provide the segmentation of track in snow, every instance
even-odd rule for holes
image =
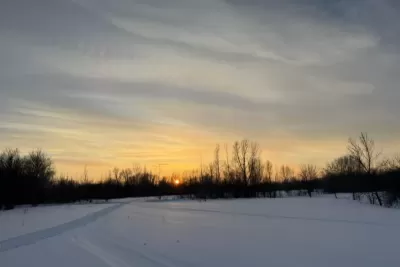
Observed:
[[[96,220],[101,217],[106,215],[115,210],[119,208],[126,203],[120,203],[113,206],[105,208],[101,210],[87,215],[81,218],[59,225],[49,228],[37,231],[19,236],[0,241],[0,253],[20,247],[28,245],[33,244],[41,240],[56,236],[68,231],[85,225]]]

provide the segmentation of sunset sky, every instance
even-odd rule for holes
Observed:
[[[91,177],[99,177],[114,166],[129,167],[136,163],[146,164],[149,169],[158,170],[154,164],[167,163],[163,168],[163,174],[199,167],[201,159],[205,162],[211,158],[216,143],[224,144],[245,138],[260,142],[264,158],[278,164],[286,163],[290,165],[312,163],[322,166],[331,159],[345,153],[347,138],[365,130],[375,139],[379,148],[389,155],[400,151],[400,2],[395,0],[224,0],[5,0],[0,5],[0,148],[17,147],[23,152],[40,147],[54,158],[58,172],[78,177],[86,164]]]

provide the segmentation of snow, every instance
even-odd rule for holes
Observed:
[[[143,199],[133,199],[101,205],[83,205],[70,208],[44,207],[32,208],[24,217],[28,221],[40,214],[45,214],[49,224],[39,230],[33,227],[9,239],[0,241],[0,267],[27,266],[168,266],[317,266],[398,266],[398,247],[400,219],[400,211],[396,209],[389,209],[363,204],[343,198],[334,200],[333,195],[313,198],[252,199],[244,200],[215,200],[204,202],[185,200],[147,201]],[[9,220],[16,219],[16,229],[21,218],[16,215],[10,215]],[[3,223],[4,219],[0,219],[0,232],[4,235]],[[7,226],[8,230],[18,233],[11,226]],[[9,211],[13,214],[22,211]]]
[[[75,220],[86,215],[100,210],[108,206],[113,206],[110,204],[90,204],[86,205],[70,204],[68,205],[38,206],[39,207],[20,207],[16,209],[7,211],[0,211],[0,241],[4,240],[24,234],[29,233],[48,228],[64,223]]]

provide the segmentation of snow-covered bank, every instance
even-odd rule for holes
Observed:
[[[0,266],[167,266],[319,266],[398,266],[398,247],[400,219],[400,211],[362,204],[346,199],[335,199],[330,196],[314,198],[250,199],[246,200],[182,201],[147,202],[142,199],[123,203],[99,215],[97,220],[81,225],[83,219],[73,220],[74,228],[62,229],[58,235],[48,238],[38,238],[36,243],[0,252]],[[41,235],[46,237],[46,230],[42,230]]]

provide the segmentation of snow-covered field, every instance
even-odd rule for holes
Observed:
[[[180,201],[147,201],[143,199],[117,200],[107,204],[65,205],[12,210],[0,213],[0,267],[17,266],[108,266],[112,267],[139,266],[291,266],[299,267],[344,266],[398,266],[400,258],[398,251],[400,240],[400,210],[382,208],[359,203],[346,199],[334,199],[331,195],[309,199],[305,197],[300,198],[232,200],[219,200],[203,202],[186,200]]]
[[[72,205],[41,206],[35,208],[27,207],[21,207],[12,211],[0,212],[0,241],[21,235],[52,227],[81,218],[86,215],[101,210],[107,206],[111,206],[114,204],[107,204],[101,205],[97,204],[83,205],[74,204]]]

